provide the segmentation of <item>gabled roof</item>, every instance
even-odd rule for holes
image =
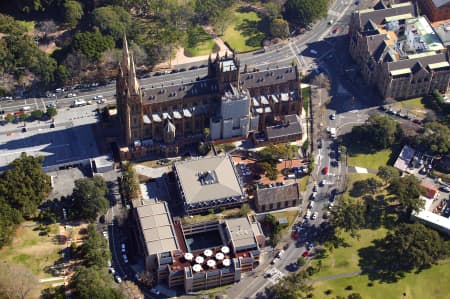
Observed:
[[[257,192],[257,199],[258,205],[266,205],[272,203],[282,202],[299,199],[300,196],[298,184],[294,183],[289,185],[258,189]]]

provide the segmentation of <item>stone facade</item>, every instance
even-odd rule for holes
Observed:
[[[350,54],[359,66],[362,77],[369,85],[375,87],[383,97],[398,100],[426,95],[435,89],[445,92],[448,86],[450,75],[450,67],[448,53],[425,17],[415,16],[414,7],[410,2],[386,6],[381,2],[373,8],[359,11],[353,13],[349,30],[350,40]]]
[[[191,82],[171,85],[158,83],[144,90],[140,88],[136,76],[133,59],[128,49],[126,38],[124,37],[123,55],[117,80],[117,105],[123,136],[120,149],[121,159],[133,159],[152,152],[168,155],[177,154],[181,148],[196,143],[202,139],[204,128],[211,128],[216,139],[235,137],[246,138],[249,133],[263,131],[266,126],[273,125],[286,114],[299,114],[302,106],[299,71],[296,66],[261,71],[257,70],[240,72],[240,62],[234,55],[222,57],[209,58],[207,77]]]

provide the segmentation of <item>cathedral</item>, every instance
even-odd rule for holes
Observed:
[[[248,70],[246,64],[241,72],[240,60],[234,54],[221,57],[217,55],[214,59],[210,56],[208,62],[207,76],[185,83],[159,83],[141,88],[138,81],[133,57],[128,48],[126,37],[123,37],[123,51],[116,83],[117,109],[122,131],[121,135],[120,154],[122,160],[135,159],[151,153],[158,153],[165,156],[178,154],[183,147],[196,144],[204,138],[204,129],[209,128],[211,141],[225,142],[250,138],[254,141],[271,142],[273,136],[277,142],[291,141],[290,138],[301,136],[301,129],[295,122],[299,121],[302,105],[299,70],[294,66],[264,70]]]

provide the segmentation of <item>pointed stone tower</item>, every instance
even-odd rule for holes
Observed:
[[[122,59],[119,66],[118,76],[116,82],[116,92],[118,113],[121,124],[123,135],[123,140],[126,146],[133,145],[135,141],[142,139],[143,129],[143,117],[142,96],[138,80],[137,80],[134,60],[129,51],[125,33],[123,36],[123,42]]]

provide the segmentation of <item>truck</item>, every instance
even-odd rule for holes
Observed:
[[[331,129],[330,127],[330,134],[331,138],[334,138],[332,139],[336,138],[336,128],[332,127]]]
[[[87,105],[87,102],[83,99],[78,99],[74,101],[72,105],[72,107],[79,107]]]

